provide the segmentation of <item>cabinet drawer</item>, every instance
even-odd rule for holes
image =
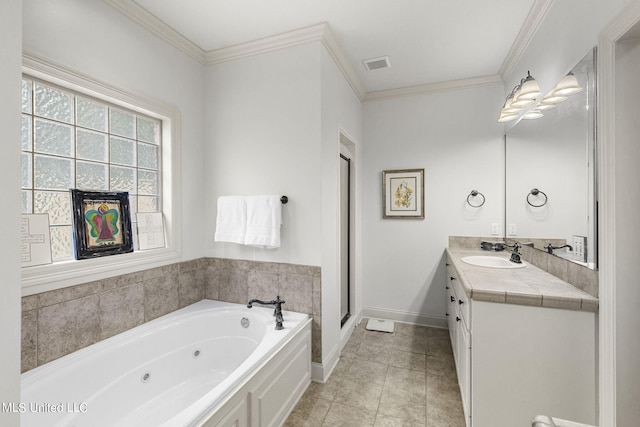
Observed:
[[[448,279],[447,287],[454,291],[453,292],[454,302],[448,295],[449,311],[452,303],[458,306],[458,310],[468,326],[470,326],[470,302],[460,282],[456,271],[451,264],[447,267]]]

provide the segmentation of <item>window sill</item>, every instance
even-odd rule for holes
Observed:
[[[26,296],[90,282],[120,275],[128,274],[177,262],[180,260],[180,254],[171,248],[149,250],[85,260],[74,260],[45,265],[22,268],[22,296]]]

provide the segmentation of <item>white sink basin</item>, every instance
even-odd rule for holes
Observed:
[[[514,263],[505,258],[493,256],[467,256],[460,259],[467,264],[484,267],[503,269],[507,269],[522,268],[526,267],[526,263]]]

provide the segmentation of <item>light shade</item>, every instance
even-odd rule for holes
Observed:
[[[531,76],[529,71],[527,77],[522,81],[520,89],[518,94],[516,94],[516,101],[525,100],[535,100],[541,93],[539,86],[536,80]]]
[[[555,108],[557,104],[547,103],[543,100],[535,107],[541,111],[543,111]]]
[[[521,95],[521,91],[522,90],[518,89],[515,95],[513,100],[510,105],[511,107],[515,107],[520,108],[525,107],[535,102],[535,98],[523,98]]]
[[[553,92],[553,96],[563,96],[570,95],[581,92],[583,89],[579,84],[574,74],[570,72],[557,84]]]
[[[544,116],[540,109],[536,108],[533,108],[525,114],[523,115],[523,119],[529,120],[538,119]]]
[[[553,90],[546,94],[543,98],[540,103],[542,104],[553,105],[560,103],[567,100],[568,98],[567,96],[563,96],[558,94],[555,94],[555,87]]]
[[[512,113],[501,111],[498,121],[500,123],[502,123],[514,120],[518,117],[518,113]]]

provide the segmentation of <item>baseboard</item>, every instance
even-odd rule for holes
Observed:
[[[312,362],[311,371],[311,380],[314,382],[325,383],[328,378],[337,365],[339,360],[340,352],[340,346],[338,343],[334,348],[323,362],[323,363]]]
[[[372,307],[363,307],[360,315],[364,318],[376,318],[397,321],[395,322],[407,323],[426,326],[437,328],[447,328],[447,322],[446,317],[427,315],[419,313],[415,313]]]

